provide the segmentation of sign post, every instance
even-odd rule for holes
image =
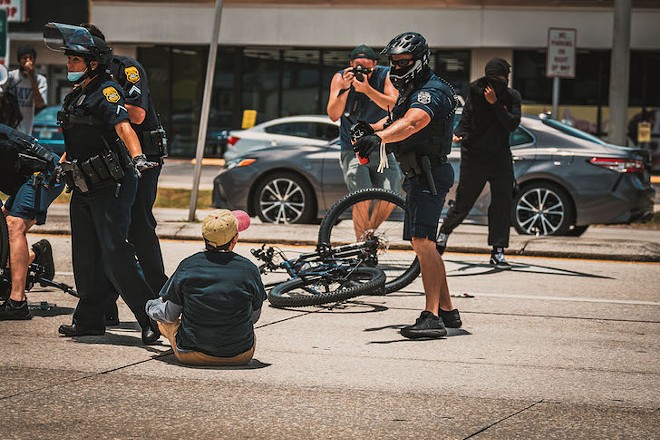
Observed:
[[[0,9],[0,64],[6,65],[8,63],[6,62],[8,55],[9,45],[8,36],[7,13],[5,9]]]
[[[548,28],[548,40],[546,70],[546,76],[553,78],[552,118],[557,120],[560,89],[560,78],[575,78],[575,72],[576,29],[558,28]]]

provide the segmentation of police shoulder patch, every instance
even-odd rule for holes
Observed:
[[[431,96],[429,92],[425,91],[420,91],[418,94],[417,98],[418,102],[425,105],[430,103],[431,101]]]
[[[103,93],[107,101],[111,103],[117,103],[120,99],[120,95],[116,89],[112,86],[110,86],[103,89]]]
[[[129,66],[124,69],[126,77],[128,81],[134,84],[140,81],[140,77],[138,69],[134,66]]]

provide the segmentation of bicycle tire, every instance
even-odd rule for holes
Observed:
[[[353,207],[360,202],[370,201],[369,212],[375,212],[379,204],[373,202],[384,201],[395,205],[385,221],[372,230],[375,236],[379,237],[379,247],[376,266],[386,273],[385,294],[400,290],[414,281],[420,272],[419,262],[409,242],[403,240],[403,224],[405,212],[405,199],[398,194],[389,190],[378,188],[368,188],[349,193],[337,201],[328,211],[321,223],[318,238],[319,244],[324,243],[332,248],[344,244],[352,243],[357,241],[352,218]]]
[[[350,276],[352,281],[358,283],[348,287],[343,287],[325,292],[313,294],[308,290],[314,290],[316,285],[323,284],[323,280],[318,278],[312,279],[294,278],[273,287],[268,294],[268,301],[275,307],[296,307],[315,306],[333,302],[338,302],[362,295],[369,294],[373,295],[382,293],[385,282],[385,273],[380,269],[368,267],[358,267]]]

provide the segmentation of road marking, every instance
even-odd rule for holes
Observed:
[[[660,306],[660,302],[653,301],[633,300],[623,300],[599,298],[586,298],[566,297],[539,295],[526,295],[492,293],[482,293],[470,292],[468,293],[476,298],[480,296],[489,297],[505,298],[528,299],[540,300],[559,301],[588,302],[589,303],[607,303],[616,304],[637,305]]]

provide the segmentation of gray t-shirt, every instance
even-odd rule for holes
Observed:
[[[15,95],[17,99],[23,119],[16,129],[27,134],[31,134],[33,125],[34,111],[34,103],[33,92],[31,82],[25,75],[22,75],[20,69],[16,69],[9,72],[8,79],[4,89],[9,91]],[[38,89],[45,103],[47,103],[47,79],[42,75],[37,73],[36,78]]]

